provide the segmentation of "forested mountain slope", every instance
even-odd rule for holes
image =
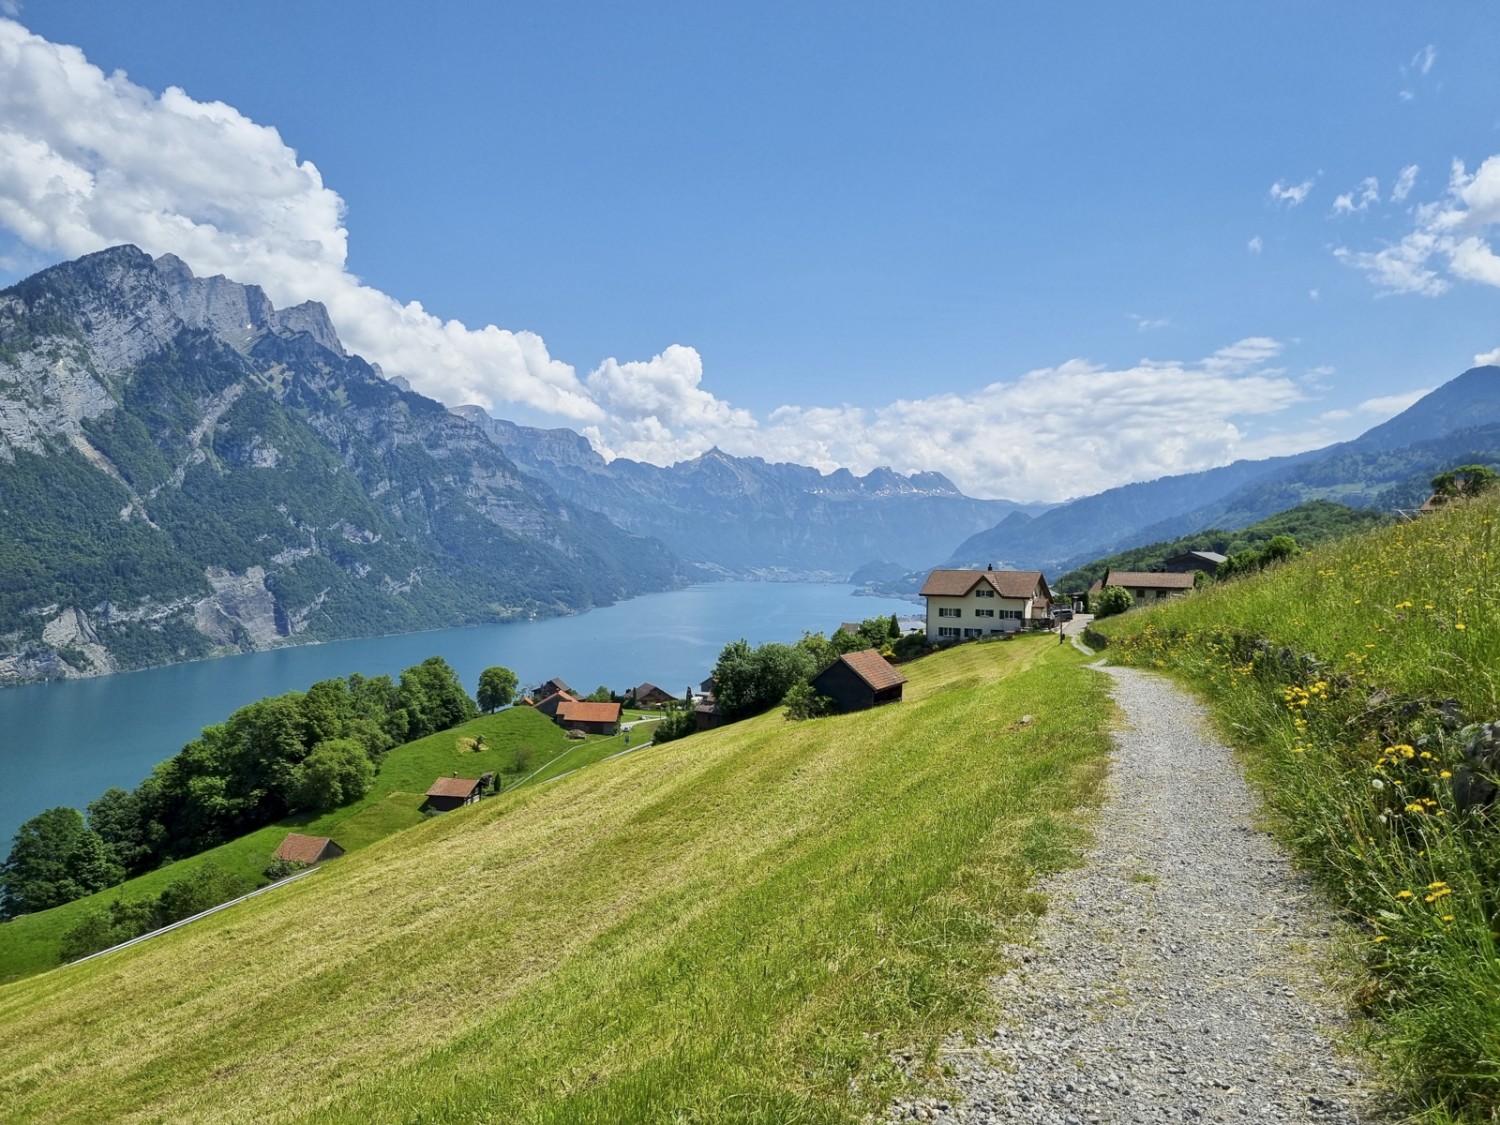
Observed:
[[[630,535],[523,474],[477,429],[428,398],[396,388],[363,360],[345,353],[321,305],[275,310],[260,289],[219,278],[196,279],[179,259],[118,247],[46,270],[0,293],[0,682],[100,672],[305,640],[376,634],[570,611],[678,583],[679,564],[660,543]]]

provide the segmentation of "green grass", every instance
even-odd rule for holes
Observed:
[[[435,778],[452,774],[476,778],[486,771],[496,771],[507,784],[516,782],[564,751],[581,765],[623,748],[622,740],[591,737],[583,743],[568,742],[557,725],[529,708],[517,708],[476,719],[457,729],[439,733],[392,750],[385,759],[371,792],[358,802],[315,817],[291,817],[213,849],[173,863],[86,898],[0,924],[0,981],[56,966],[61,937],[87,910],[119,900],[136,901],[158,895],[166,885],[202,864],[209,862],[261,883],[265,867],[289,830],[331,837],[349,852],[422,821],[425,794]],[[483,735],[487,749],[476,753],[459,748],[459,739]],[[528,763],[518,770],[517,760]]]
[[[891,1059],[898,1049],[931,1061],[942,1037],[990,1014],[986,978],[1000,967],[1001,941],[1023,935],[1042,902],[1031,887],[1036,874],[1072,862],[1083,839],[1074,810],[1092,799],[1103,770],[1109,708],[1103,679],[1045,636],[1003,645],[967,645],[908,665],[907,701],[870,712],[791,725],[776,713],[606,761],[551,784],[529,786],[377,841],[308,878],[135,948],[0,987],[0,1100],[17,1119],[75,1122],[130,1120],[257,1122],[855,1122],[909,1081]]]
[[[1224,583],[1181,600],[1098,623],[1112,659],[1171,671],[1208,696],[1226,731],[1247,753],[1252,775],[1265,791],[1283,837],[1359,925],[1357,945],[1348,951],[1363,978],[1350,997],[1379,1020],[1379,1052],[1416,1113],[1434,1120],[1493,1121],[1500,1112],[1500,860],[1493,817],[1466,812],[1456,805],[1452,776],[1463,768],[1464,723],[1500,720],[1500,501],[1476,501],[1406,524],[1324,547],[1253,578]]]

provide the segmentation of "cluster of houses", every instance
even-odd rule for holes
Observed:
[[[933,569],[919,592],[926,602],[926,636],[938,643],[1015,633],[1025,629],[1051,628],[1056,622],[1055,599],[1042,572],[997,570],[992,567],[982,570]],[[1194,550],[1167,559],[1162,571],[1143,572],[1111,569],[1088,589],[1091,597],[1107,586],[1119,586],[1128,590],[1137,604],[1149,604],[1193,589],[1196,571],[1214,573],[1226,557],[1215,552]],[[1065,606],[1073,608],[1073,598],[1068,598]]]

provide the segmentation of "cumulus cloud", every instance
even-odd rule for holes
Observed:
[[[1301,204],[1308,196],[1316,180],[1316,176],[1297,184],[1289,184],[1280,180],[1276,181],[1269,190],[1269,194],[1273,201],[1280,203],[1286,203],[1288,207],[1295,207]]]
[[[1366,273],[1382,292],[1438,296],[1450,289],[1454,279],[1500,287],[1500,260],[1489,242],[1494,228],[1500,225],[1500,155],[1488,157],[1475,172],[1469,173],[1462,161],[1454,161],[1445,194],[1437,200],[1414,208],[1414,228],[1397,242],[1377,250],[1354,251],[1342,246],[1333,251],[1339,259]]]
[[[1475,366],[1500,365],[1500,347],[1485,353],[1476,354],[1473,361]]]
[[[1251,254],[1258,255],[1262,252],[1263,244],[1261,237],[1258,235],[1251,237],[1247,244],[1247,249]]]
[[[6,251],[51,261],[130,241],[152,254],[175,253],[197,271],[260,284],[280,307],[314,298],[325,303],[347,346],[440,401],[498,408],[520,403],[578,426],[603,453],[667,464],[717,445],[733,453],[864,472],[884,464],[902,471],[940,470],[973,495],[1058,499],[1118,484],[1306,446],[1311,435],[1275,430],[1270,420],[1304,396],[1275,365],[1282,345],[1267,337],[1248,337],[1196,361],[1150,360],[1119,368],[1075,359],[968,392],[905,399],[882,406],[788,404],[760,418],[708,390],[702,358],[694,348],[675,344],[648,360],[607,360],[585,375],[551,355],[541,337],[492,325],[474,329],[366,286],[348,272],[343,200],[277,133],[222,103],[197,101],[175,87],[157,95],[118,73],[105,75],[77,49],[52,43],[0,18],[0,228],[16,240]],[[1290,206],[1303,201],[1312,180],[1272,192]],[[1485,268],[1473,254],[1468,269]]]
[[[1375,177],[1366,177],[1354,191],[1337,196],[1333,206],[1334,215],[1342,214],[1361,213],[1367,211],[1371,205],[1379,203],[1381,198],[1378,181]]]
[[[1411,164],[1402,168],[1392,189],[1390,198],[1392,202],[1403,202],[1410,194],[1414,187],[1419,170],[1419,165]]]
[[[32,249],[74,256],[131,242],[153,254],[176,253],[200,274],[219,273],[260,284],[278,306],[315,298],[326,304],[346,344],[444,401],[519,402],[581,422],[600,417],[570,366],[552,359],[540,337],[487,326],[477,331],[360,284],[345,268],[348,240],[342,199],[326,185],[313,162],[300,160],[275,129],[257,124],[222,102],[198,102],[176,87],[156,96],[118,72],[106,76],[76,48],[49,43],[11,20],[0,20],[0,224]]]

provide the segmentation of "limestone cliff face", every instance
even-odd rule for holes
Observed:
[[[346,353],[323,307],[312,302],[277,311],[259,288],[220,277],[196,278],[181,260],[120,247],[55,267],[0,293],[0,566],[13,580],[0,589],[0,683],[103,672],[184,658],[326,638],[572,611],[680,582],[678,563],[660,543],[625,534],[601,515],[576,507],[521,471],[478,429],[438,404],[384,380],[372,366]]]

